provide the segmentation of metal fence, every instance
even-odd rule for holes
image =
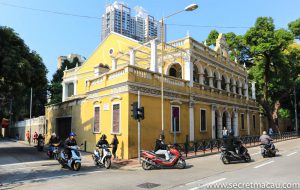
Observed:
[[[223,139],[217,139],[203,140],[191,142],[188,141],[188,136],[186,136],[186,142],[184,143],[177,143],[176,145],[179,150],[183,154],[187,157],[201,156],[202,155],[220,152],[220,148],[221,148],[224,142]],[[270,135],[273,140],[273,142],[277,142],[296,138],[299,136],[294,132],[283,132],[281,135],[279,134]],[[239,138],[246,147],[251,147],[256,146],[260,144],[259,137],[261,136],[241,136],[243,137],[239,137]]]

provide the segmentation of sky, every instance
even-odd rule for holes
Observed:
[[[50,81],[57,68],[57,58],[61,55],[67,55],[71,53],[76,53],[88,58],[100,43],[101,39],[101,16],[105,10],[105,5],[115,2],[111,0],[47,0],[0,0],[0,25],[10,27],[14,29],[31,49],[36,51],[42,58],[48,70],[47,78]],[[264,16],[273,17],[276,28],[287,28],[288,23],[300,18],[300,0],[194,0],[123,0],[132,10],[132,16],[135,15],[134,6],[142,6],[151,15],[159,20],[163,17],[183,9],[188,5],[192,3],[198,4],[199,8],[192,12],[183,12],[170,18],[165,21],[167,25],[167,40],[170,41],[183,38],[188,34],[195,39],[201,42],[205,40],[211,30],[215,29],[222,33],[233,32],[237,34],[243,34],[254,24],[257,17]],[[7,4],[37,9],[89,16],[89,18],[55,14],[9,6]]]

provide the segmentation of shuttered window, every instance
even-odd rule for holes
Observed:
[[[95,133],[99,133],[100,131],[100,107],[94,107],[94,121],[93,132]]]
[[[120,133],[120,104],[114,104],[113,107],[113,116],[112,120],[113,118],[112,129],[112,133]]]

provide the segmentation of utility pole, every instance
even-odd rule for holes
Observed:
[[[139,164],[141,160],[140,155],[140,143],[141,145],[140,138],[140,116],[138,119],[138,158]],[[140,91],[138,91],[138,111],[140,108]]]
[[[10,99],[10,108],[9,112],[10,116],[9,122],[9,126],[8,131],[10,127],[11,129],[12,123],[12,96]],[[10,131],[9,134],[10,136]]]
[[[29,143],[30,145],[31,141],[31,125],[32,111],[32,89],[31,87],[31,91],[30,102],[30,127],[29,140],[30,138]]]
[[[294,102],[295,116],[295,122],[296,132],[297,136],[299,132],[298,125],[298,119],[297,108],[297,104],[296,89],[294,85]]]

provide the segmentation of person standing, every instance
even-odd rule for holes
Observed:
[[[39,135],[38,135],[36,131],[33,136],[33,140],[34,144],[38,142],[37,141]]]
[[[117,159],[116,153],[118,146],[119,142],[116,135],[115,133],[111,143],[112,147],[112,153],[114,157],[114,159]]]
[[[26,138],[29,144],[30,144],[30,134],[29,129],[26,133]]]
[[[228,134],[228,131],[226,127],[224,127],[222,131],[223,138],[227,138]]]

